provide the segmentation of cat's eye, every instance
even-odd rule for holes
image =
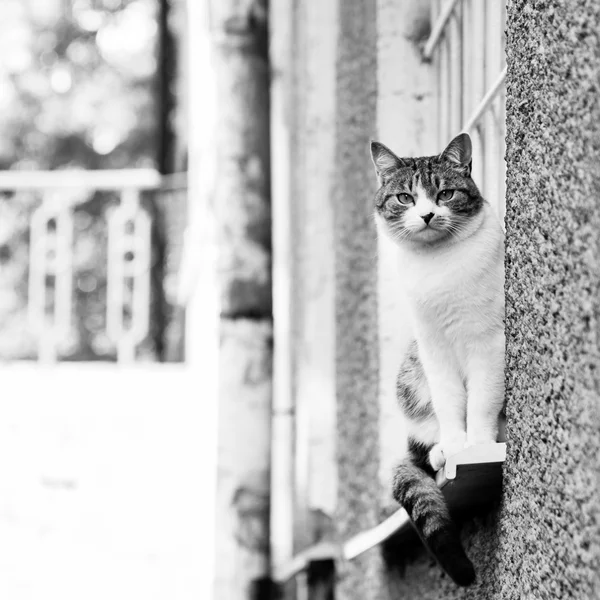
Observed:
[[[405,205],[414,203],[413,197],[409,194],[405,193],[401,193],[396,196],[396,197],[400,203]]]
[[[445,201],[449,200],[453,197],[454,193],[454,190],[441,190],[438,195],[438,199]]]

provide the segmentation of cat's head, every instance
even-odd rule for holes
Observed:
[[[479,223],[484,201],[471,177],[471,140],[467,133],[463,133],[454,138],[443,152],[437,156],[414,158],[400,158],[379,142],[371,142],[371,155],[381,186],[375,197],[375,215],[379,225],[398,243],[435,244],[443,240],[461,239]]]

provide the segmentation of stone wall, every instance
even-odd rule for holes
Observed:
[[[506,282],[507,310],[507,390],[510,445],[505,480],[505,495],[502,515],[501,562],[503,589],[513,589],[510,598],[592,598],[600,594],[600,502],[597,477],[600,472],[599,399],[600,386],[598,337],[600,310],[600,204],[600,96],[600,50],[598,36],[600,8],[594,0],[557,0],[542,3],[514,2],[509,7],[508,39],[507,152],[508,188]]]

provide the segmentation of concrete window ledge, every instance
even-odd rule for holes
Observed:
[[[501,443],[480,445],[468,448],[448,459],[444,468],[437,473],[436,480],[448,503],[451,511],[461,512],[488,504],[495,500],[499,495],[502,483],[502,468],[506,455],[506,443]],[[353,560],[361,554],[393,537],[401,536],[412,528],[405,509],[399,509],[384,521],[375,527],[360,533],[341,544],[321,543],[308,548],[294,557],[291,561],[275,569],[274,578],[278,583],[284,583],[308,569],[313,562],[328,561]]]

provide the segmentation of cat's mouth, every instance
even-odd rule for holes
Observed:
[[[419,229],[413,229],[403,238],[410,243],[422,244],[426,245],[435,244],[445,241],[453,235],[443,223],[439,223],[424,225]]]
[[[447,234],[446,229],[438,223],[431,222],[428,224],[423,224],[419,229],[413,230],[412,234],[417,237],[421,236],[424,238],[438,238]]]

